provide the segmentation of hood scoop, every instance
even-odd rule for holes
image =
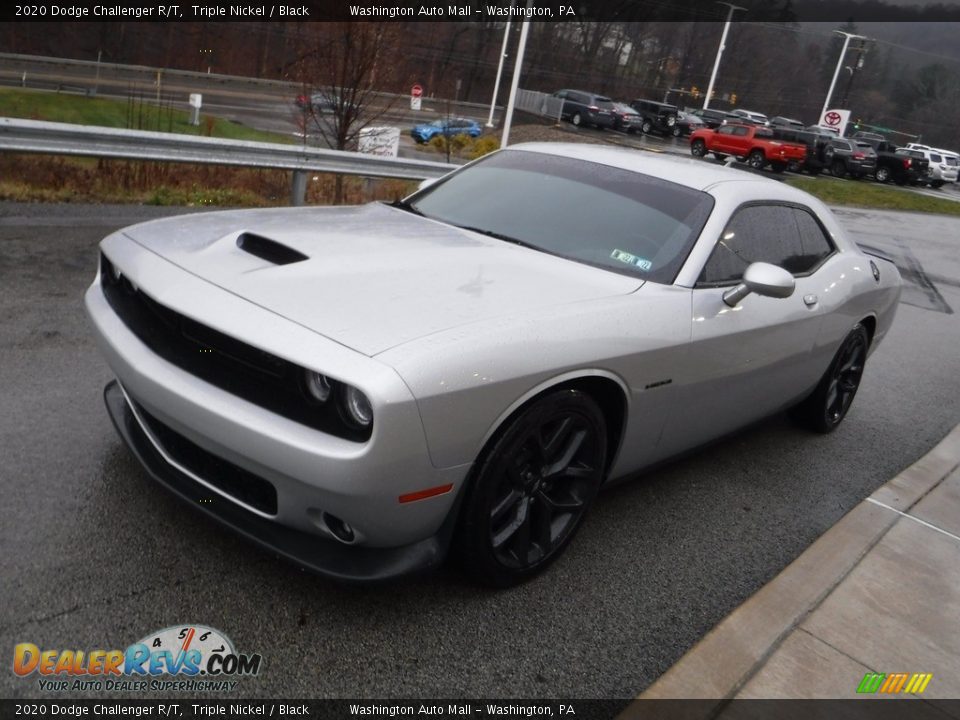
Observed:
[[[277,265],[287,265],[310,259],[305,254],[268,238],[249,232],[243,232],[236,238],[236,244],[238,248],[261,259]]]

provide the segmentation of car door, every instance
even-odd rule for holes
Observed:
[[[712,150],[721,152],[730,153],[734,152],[733,141],[733,137],[735,126],[729,125],[721,125],[716,131]]]
[[[810,360],[823,318],[823,280],[817,275],[835,249],[810,210],[797,205],[765,202],[744,204],[733,214],[704,267],[692,294],[691,344],[680,407],[664,437],[664,451],[674,451],[696,445],[777,411],[813,387],[822,371]],[[780,299],[751,294],[731,308],[722,300],[725,292],[739,284],[747,265],[760,261],[782,266],[793,274],[796,286],[792,296]],[[809,233],[811,223],[817,229],[815,234]]]

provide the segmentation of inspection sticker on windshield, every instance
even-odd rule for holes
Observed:
[[[634,255],[615,248],[611,254],[612,259],[632,265],[641,269],[641,270],[648,271],[652,268],[652,261]]]

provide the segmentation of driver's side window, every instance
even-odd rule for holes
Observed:
[[[721,286],[739,283],[747,266],[754,262],[766,262],[783,268],[795,275],[803,275],[814,271],[834,250],[817,221],[809,211],[789,205],[762,204],[742,207],[734,214],[718,241],[698,280],[698,286]]]

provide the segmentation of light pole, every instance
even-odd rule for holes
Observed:
[[[515,66],[503,125],[503,129],[501,139],[501,147],[506,147],[508,143],[519,80],[521,72],[530,21],[529,18],[529,11],[532,5],[533,0],[528,0],[526,5],[527,11],[525,18],[521,24],[521,31]]]
[[[725,44],[731,23],[732,14],[736,10],[746,10],[746,8],[740,7],[727,2],[717,2],[717,4],[725,5],[729,8],[727,16],[709,83],[705,96],[703,105],[703,109],[708,109],[714,86],[715,80],[723,52],[725,48]]]
[[[822,119],[828,108],[843,61],[851,39],[855,38],[863,40],[866,39],[865,37],[835,29],[834,32],[845,36],[842,50],[839,56],[835,71],[823,106],[818,124]]]
[[[496,101],[499,89],[504,62],[506,57],[506,53],[509,37],[509,33],[512,21],[508,19],[504,32],[502,46],[491,104],[489,116],[486,126],[490,128],[494,127],[493,120]]]

